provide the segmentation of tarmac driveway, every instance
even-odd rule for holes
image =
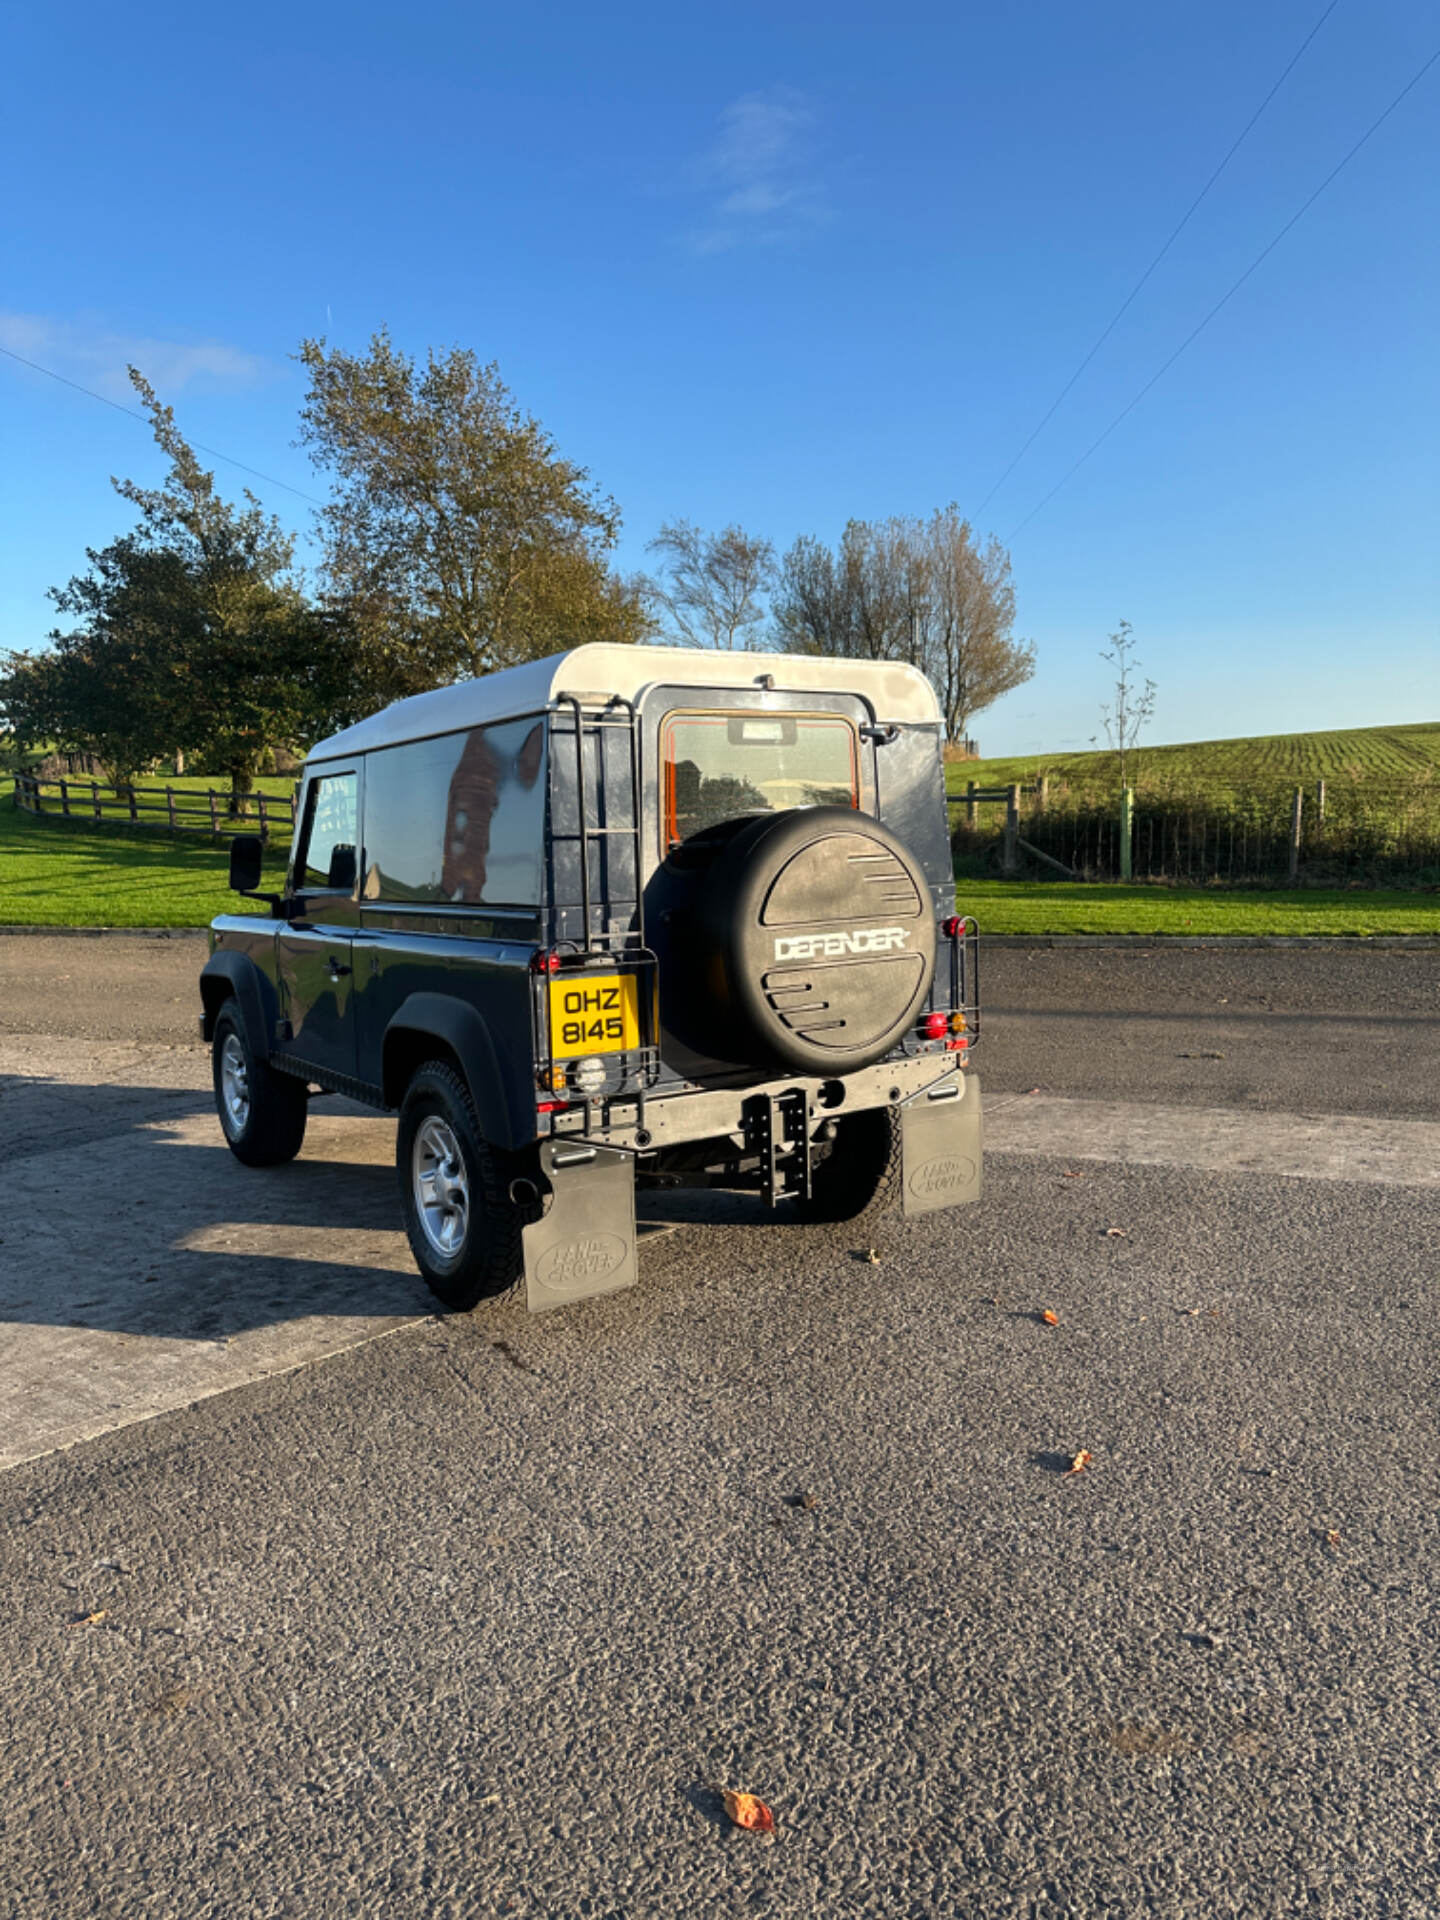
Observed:
[[[996,954],[987,965],[988,1198],[979,1207],[850,1237],[762,1222],[738,1199],[670,1207],[677,1231],[644,1243],[637,1290],[534,1321],[513,1308],[434,1318],[394,1228],[389,1124],[326,1101],[293,1168],[251,1174],[220,1147],[185,990],[199,953],[181,942],[0,942],[0,1431],[12,1468],[0,1480],[0,1913],[176,1915],[1211,1914],[1432,1916],[1439,1909],[1440,1545],[1436,955],[1373,954],[1363,1004],[1323,955]],[[771,1840],[727,1828],[716,1788],[758,1791],[777,1813]],[[24,988],[86,949],[80,995]]]

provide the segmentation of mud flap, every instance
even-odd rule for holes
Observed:
[[[615,1150],[574,1141],[546,1141],[540,1148],[541,1169],[553,1195],[545,1215],[522,1229],[527,1305],[532,1314],[634,1285],[637,1278],[633,1156]]]
[[[948,1083],[959,1092],[920,1095],[901,1108],[903,1187],[903,1213],[910,1216],[977,1201],[981,1198],[983,1118],[979,1080],[967,1075],[964,1080]]]

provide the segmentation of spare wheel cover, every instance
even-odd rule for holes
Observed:
[[[706,916],[724,954],[732,1015],[745,1056],[762,1063],[819,1075],[855,1070],[882,1058],[920,1017],[933,976],[936,942],[935,913],[925,872],[901,841],[876,819],[845,807],[815,807],[762,818],[731,841],[713,873]]]

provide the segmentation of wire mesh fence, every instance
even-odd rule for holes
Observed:
[[[1135,880],[1200,885],[1424,886],[1440,884],[1440,780],[1397,785],[1315,783],[1308,787],[1212,785],[1194,791],[1139,789],[1132,798],[1129,875]],[[1053,787],[1020,791],[1014,798],[951,796],[952,838],[957,857],[978,869],[1028,876],[1065,871],[1078,880],[1115,881],[1123,877],[1120,795]],[[1007,813],[1013,845],[1007,854]]]

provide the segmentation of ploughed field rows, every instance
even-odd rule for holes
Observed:
[[[1172,745],[1143,746],[1135,757],[1132,779],[1137,785],[1176,788],[1250,787],[1304,784],[1318,780],[1392,788],[1440,780],[1440,721],[1395,726],[1301,733]],[[951,762],[946,771],[950,794],[963,793],[969,781],[986,788],[1034,781],[1042,774],[1072,787],[1115,786],[1115,755],[1107,750]]]

